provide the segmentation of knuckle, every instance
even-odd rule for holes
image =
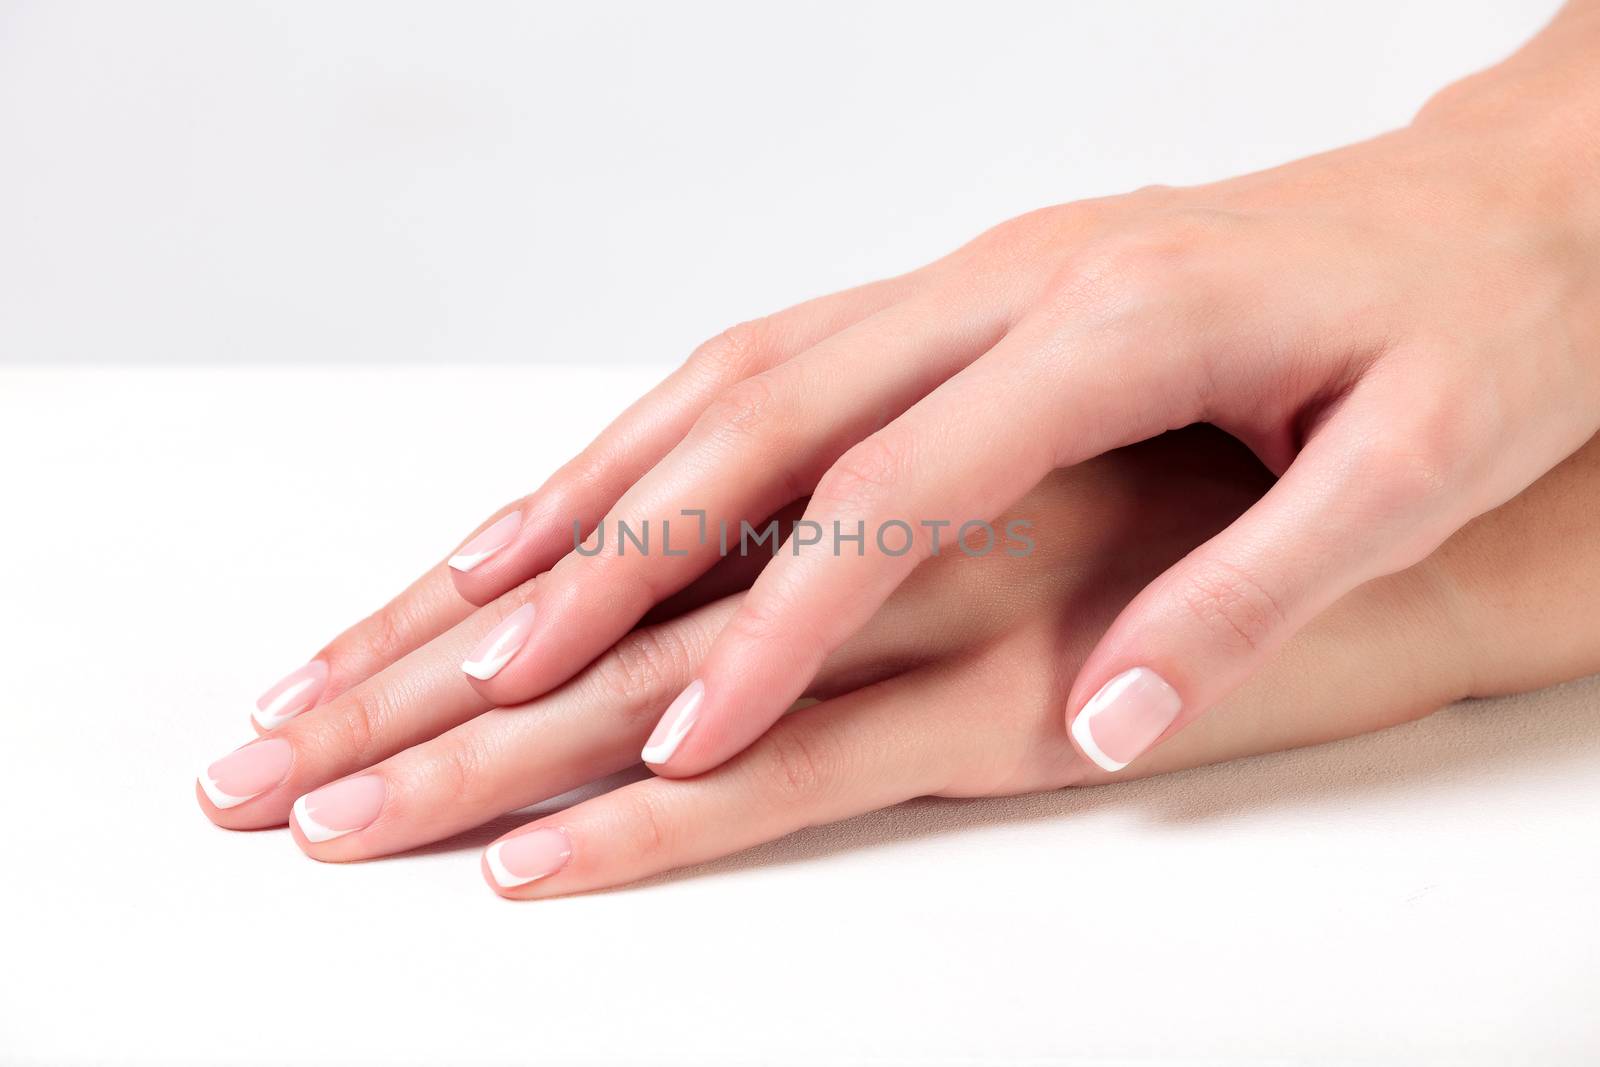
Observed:
[[[1374,459],[1372,477],[1367,483],[1378,518],[1392,518],[1426,507],[1427,503],[1442,494],[1450,481],[1447,472],[1448,458],[1422,440],[1409,440],[1389,443],[1378,449]]]
[[[322,747],[330,746],[337,751],[358,761],[371,762],[376,744],[390,715],[390,702],[381,687],[370,685],[360,685],[337,698],[336,713],[320,717],[314,725],[318,732],[327,731],[333,736],[318,739]]]
[[[634,632],[619,643],[597,668],[597,678],[606,695],[624,711],[657,713],[660,698],[668,691],[686,684],[691,667],[689,651],[682,640],[667,627],[653,627]]]
[[[642,616],[673,590],[671,575],[661,573],[661,567],[646,565],[653,561],[632,551],[625,555],[615,551],[614,547],[589,558],[569,557],[569,569],[561,575],[562,592],[574,596],[578,590],[604,590],[607,599],[621,611],[623,607],[636,618]]]
[[[967,260],[994,260],[1009,261],[1023,260],[1039,256],[1061,229],[1064,215],[1078,211],[1077,205],[1063,205],[1056,208],[1038,209],[1003,221],[980,234],[955,254]]]
[[[794,500],[806,495],[809,486],[796,461],[795,421],[773,376],[769,373],[761,373],[738,382],[716,396],[697,420],[692,435],[698,445],[720,452],[735,448],[744,454],[743,458],[763,467],[769,480]]]
[[[328,661],[340,675],[362,677],[375,673],[375,665],[389,663],[411,650],[406,636],[413,628],[403,608],[391,603],[383,606],[326,646],[318,657]]]
[[[703,432],[717,438],[759,439],[773,435],[781,426],[781,404],[771,378],[764,373],[740,381],[726,389],[713,399],[701,417],[700,426]]]
[[[1195,286],[1219,241],[1218,230],[1225,224],[1220,213],[1191,210],[1164,210],[1123,225],[1085,245],[1081,253],[1071,258],[1059,282],[1074,305],[1096,307],[1105,313],[1140,315]]]
[[[1286,620],[1282,606],[1260,581],[1238,566],[1219,560],[1209,560],[1196,567],[1187,577],[1182,587],[1182,601],[1185,608],[1223,646],[1243,653],[1255,653],[1264,649],[1274,634],[1280,631]]]
[[[1467,423],[1458,412],[1441,407],[1412,413],[1403,424],[1377,432],[1359,456],[1351,473],[1377,520],[1402,520],[1411,515],[1425,514],[1461,483],[1465,460],[1474,450]]]
[[[475,808],[478,800],[492,788],[494,760],[482,739],[469,731],[457,736],[447,736],[428,752],[428,760],[434,780],[431,784],[437,795],[450,797],[452,803]]]
[[[764,779],[775,793],[775,801],[783,806],[812,800],[826,792],[837,779],[840,760],[837,746],[831,743],[825,730],[818,728],[816,720],[797,724],[781,723],[769,733],[765,747]]]
[[[912,465],[912,449],[901,441],[881,432],[865,439],[848,450],[823,476],[813,496],[849,514],[854,514],[868,511],[890,494],[906,475]]]
[[[780,605],[769,604],[765,598],[750,596],[742,603],[727,624],[725,628],[731,638],[739,643],[757,646],[767,645],[780,640],[789,628],[788,621]]]
[[[614,455],[609,440],[603,437],[589,445],[562,466],[540,491],[539,495],[548,499],[554,512],[565,513],[572,510],[573,498],[581,498],[595,491],[604,490],[614,479]]]
[[[660,790],[650,787],[657,784],[651,780],[628,792],[622,819],[628,830],[634,852],[639,856],[660,856],[674,850],[678,837],[672,820],[662,805]]]
[[[755,319],[736,324],[696,347],[689,357],[689,366],[714,381],[737,381],[758,368],[770,329],[768,319]]]

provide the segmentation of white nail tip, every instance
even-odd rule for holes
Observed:
[[[497,531],[505,531],[504,539],[499,543],[478,551],[464,551],[456,553],[448,559],[447,564],[449,568],[462,573],[469,572],[481,563],[504,549],[514,540],[521,525],[521,515],[517,512],[511,512],[493,524],[469,544],[491,537]]]
[[[1128,761],[1120,761],[1107,754],[1096,741],[1092,729],[1092,722],[1101,714],[1117,704],[1130,689],[1138,685],[1154,685],[1167,692],[1173,704],[1168,722],[1178,714],[1177,695],[1160,676],[1148,668],[1140,667],[1127,670],[1108,681],[1085,706],[1072,724],[1071,735],[1084,753],[1100,768],[1109,772],[1119,771],[1128,765]]]
[[[205,769],[197,777],[198,782],[204,792],[213,805],[220,809],[228,809],[239,805],[253,798],[257,793],[244,796],[235,796],[226,793],[219,789]]]
[[[497,842],[486,849],[486,862],[496,883],[503,888],[512,888],[529,884],[547,875],[537,875],[530,877],[515,874],[505,867],[500,857],[503,842]]]
[[[252,712],[252,718],[261,729],[269,731],[294,717],[293,715],[281,716],[274,716],[263,710],[258,709]]]
[[[501,655],[479,661],[469,660],[462,663],[461,668],[464,673],[479,680],[488,680],[497,674],[506,664],[515,653],[516,648]]]
[[[269,731],[296,717],[310,708],[309,701],[304,704],[282,709],[280,701],[276,701],[266,709],[257,709],[251,714],[254,721],[264,730]]]
[[[1071,733],[1081,750],[1097,765],[1102,769],[1109,772],[1116,772],[1128,765],[1113,759],[1103,752],[1095,741],[1090,728],[1091,713],[1088,707],[1073,722]]]
[[[264,708],[258,708],[251,713],[254,721],[265,730],[271,730],[309,709],[315,703],[315,697],[326,680],[325,670],[321,677],[306,677],[280,694]]]
[[[525,644],[535,613],[534,604],[524,604],[501,622],[491,634],[494,638],[487,652],[479,659],[468,659],[461,664],[461,671],[478,680],[487,680],[495,676]]]
[[[468,554],[458,554],[450,557],[447,563],[449,568],[462,573],[468,572],[495,553],[499,548],[493,550]]]
[[[354,830],[342,830],[329,828],[318,822],[309,814],[305,795],[296,800],[293,806],[293,816],[303,835],[312,843],[321,843],[344,836]]]
[[[640,755],[644,763],[658,765],[666,763],[672,756],[696,721],[700,704],[704,695],[704,683],[696,679],[675,703],[682,703],[677,709],[666,736],[658,743],[646,745]]]

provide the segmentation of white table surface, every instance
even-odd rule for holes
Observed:
[[[446,550],[488,509],[527,489],[656,372],[643,370],[467,369],[394,371],[0,370],[0,711],[0,1061],[208,1063],[310,1061],[812,1063],[842,1059],[919,1062],[1086,1059],[1581,1062],[1600,1056],[1600,713],[1600,681],[1456,709],[1381,735],[1121,786],[1003,801],[920,802],[806,833],[727,861],[624,890],[529,905],[500,901],[479,880],[476,835],[398,859],[334,867],[305,859],[282,830],[237,834],[212,828],[191,796],[196,768],[249,736],[246,714],[257,691]],[[461,462],[476,441],[518,439],[505,461]]]

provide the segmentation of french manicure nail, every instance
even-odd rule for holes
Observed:
[[[506,546],[514,539],[522,524],[521,511],[514,511],[504,516],[480,532],[461,547],[448,561],[448,567],[459,572],[468,572]]]
[[[309,842],[321,843],[364,829],[376,819],[384,801],[386,789],[383,780],[375,775],[364,775],[331,783],[297,799],[293,806],[293,819]]]
[[[292,747],[283,738],[271,738],[248,744],[211,764],[199,776],[199,785],[216,808],[225,809],[235,807],[270,789],[283,780],[292,762]]]
[[[481,640],[461,666],[462,670],[471,677],[486,681],[496,675],[522,647],[530,634],[535,613],[532,603],[521,606],[504,619]]]
[[[329,674],[328,664],[319,660],[314,660],[288,675],[266,691],[258,700],[253,718],[265,730],[271,730],[315,705],[326,685]]]
[[[705,691],[704,681],[696,679],[674,700],[658,722],[641,754],[642,762],[658,765],[667,763],[695,723]]]
[[[524,885],[556,873],[566,864],[571,854],[571,843],[565,831],[559,828],[542,828],[501,840],[491,845],[486,851],[486,862],[495,881],[504,889]]]
[[[1105,684],[1085,706],[1073,723],[1071,730],[1073,738],[1086,755],[1104,770],[1114,772],[1124,768],[1153,744],[1177,717],[1181,709],[1181,696],[1158,674],[1144,666],[1122,672]]]

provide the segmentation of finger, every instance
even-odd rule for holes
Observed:
[[[974,291],[952,294],[932,290],[885,310],[837,334],[798,357],[741,384],[710,407],[683,441],[620,499],[583,552],[568,556],[549,573],[531,622],[513,643],[492,641],[463,666],[488,700],[499,705],[518,703],[560,684],[630,629],[646,611],[707,571],[725,554],[749,548],[739,522],[768,515],[807,492],[824,469],[846,449],[981,352],[1003,326]],[[623,539],[624,529],[636,536],[632,545]]]
[[[813,825],[819,825],[941,790],[955,767],[960,749],[926,726],[964,689],[942,684],[949,672],[932,669],[900,677],[790,714],[756,745],[711,774],[684,782],[650,777],[516,830],[487,847],[482,866],[485,879],[501,896],[522,899],[569,894],[629,883],[654,874],[723,856]]]
[[[442,734],[296,800],[291,824],[303,849],[317,859],[343,861],[402,851],[461,832],[505,812],[536,803],[637,764],[639,749],[668,699],[685,686],[738,603],[735,596],[631,633],[571,682],[527,705],[485,711]],[[807,695],[826,699],[964,652],[991,632],[960,617],[952,590],[993,587],[993,566],[967,560],[931,569],[926,583],[912,583],[824,665]]]
[[[344,776],[439,734],[491,707],[466,681],[459,668],[462,658],[490,631],[521,610],[535,591],[536,580],[483,609],[360,684],[296,717],[264,737],[210,764],[199,776],[196,790],[203,809],[212,821],[229,829],[251,829],[284,824],[293,799],[335,778]]]
[[[645,751],[645,759],[659,774],[696,775],[738,751],[765,730],[805,687],[819,664],[876,610],[919,562],[938,551],[1027,551],[1022,541],[986,524],[1051,471],[1195,420],[1197,414],[1189,345],[1209,342],[1201,333],[1176,330],[1189,308],[1177,303],[1107,324],[1084,315],[1063,335],[1061,324],[1036,318],[1020,325],[983,356],[842,457],[821,480],[805,513],[819,542],[806,547],[796,537],[761,575],[710,653],[700,678],[668,709]],[[848,547],[830,539],[836,529],[864,539]]]
[[[259,698],[251,719],[259,733],[274,730],[296,716],[336,698],[463,620],[474,608],[458,596],[443,564],[438,564],[418,579],[397,597],[329,642],[306,664],[283,678]]]
[[[294,799],[336,779],[356,773],[481,718],[492,706],[468,685],[458,666],[465,652],[528,606],[541,580],[536,578],[363,683],[290,722],[280,730],[209,765],[197,781],[197,796],[209,819],[228,829],[253,829],[284,824]],[[548,728],[532,725],[542,715],[498,714],[485,718],[485,733],[457,732],[446,745],[460,741],[483,749],[502,744],[490,723],[520,722],[538,742],[537,766],[551,768],[548,779],[588,781],[593,753],[605,751],[614,768],[636,764],[639,745],[670,694],[684,685],[714,633],[720,630],[736,602],[714,603],[628,637],[552,699],[561,711]],[[921,597],[903,597],[819,672],[818,686],[867,684],[945,653],[961,644],[961,633],[951,627],[929,633],[929,620],[937,617],[937,599],[929,589]],[[596,719],[589,729],[573,729],[571,744],[561,743],[556,734],[582,717],[579,708]],[[522,775],[514,761],[505,765],[514,784]],[[533,774],[521,783],[535,788],[547,778]],[[547,793],[516,801],[511,808],[555,794]],[[630,732],[623,728],[635,717],[640,721]],[[700,599],[692,585],[685,598]]]
[[[648,611],[641,621],[648,624],[671,619],[705,604],[747,591],[778,549],[778,544],[774,541],[743,554],[732,552],[716,561],[713,566],[682,591],[669,595]],[[805,503],[803,499],[786,506],[769,518],[768,522],[777,522],[779,530],[788,528],[803,515]]]
[[[1360,392],[1311,439],[1278,482],[1239,519],[1161,575],[1128,604],[1085,662],[1068,698],[1067,717],[1073,739],[1083,753],[1104,770],[1116,772],[1208,710],[1261,667],[1296,632],[1358,585],[1419,563],[1466,521],[1509,498],[1520,484],[1511,476],[1473,464],[1450,423],[1460,423],[1459,411],[1428,411],[1425,400],[1396,417],[1393,405],[1364,404]]]
[[[443,566],[438,564],[392,601],[335,638],[305,665],[283,678],[259,698],[251,720],[258,733],[268,733],[296,716],[334,699],[466,619],[475,609],[458,595]],[[659,618],[666,619],[748,588],[761,562],[752,557],[732,557],[663,606]],[[798,516],[785,511],[776,516],[781,523]]]
[[[539,490],[502,510],[474,532],[450,558],[451,578],[461,597],[482,605],[550,566],[573,548],[575,526],[586,535],[621,495],[677,443],[716,395],[733,384],[781,362],[903,298],[920,284],[915,272],[813,300],[768,317],[741,324],[698,347],[687,362],[623,412],[591,444],[551,476]]]
[[[506,812],[542,801],[637,764],[637,750],[663,703],[686,682],[735,605],[731,601],[712,604],[658,626],[634,631],[567,685],[530,704],[487,711],[434,738],[296,799],[290,822],[297,843],[313,858],[330,861],[354,860],[399,852],[467,830]]]
[[[920,271],[809,301],[769,317],[743,324],[700,346],[685,364],[633,405],[535,493],[499,510],[472,533],[445,563],[434,567],[388,604],[340,635],[312,660],[280,680],[259,698],[252,722],[263,733],[351,688],[465,618],[475,605],[485,604],[550,566],[570,548],[575,523],[586,533],[617,498],[675,444],[718,392],[742,378],[773,365],[893,303],[917,288]]]

